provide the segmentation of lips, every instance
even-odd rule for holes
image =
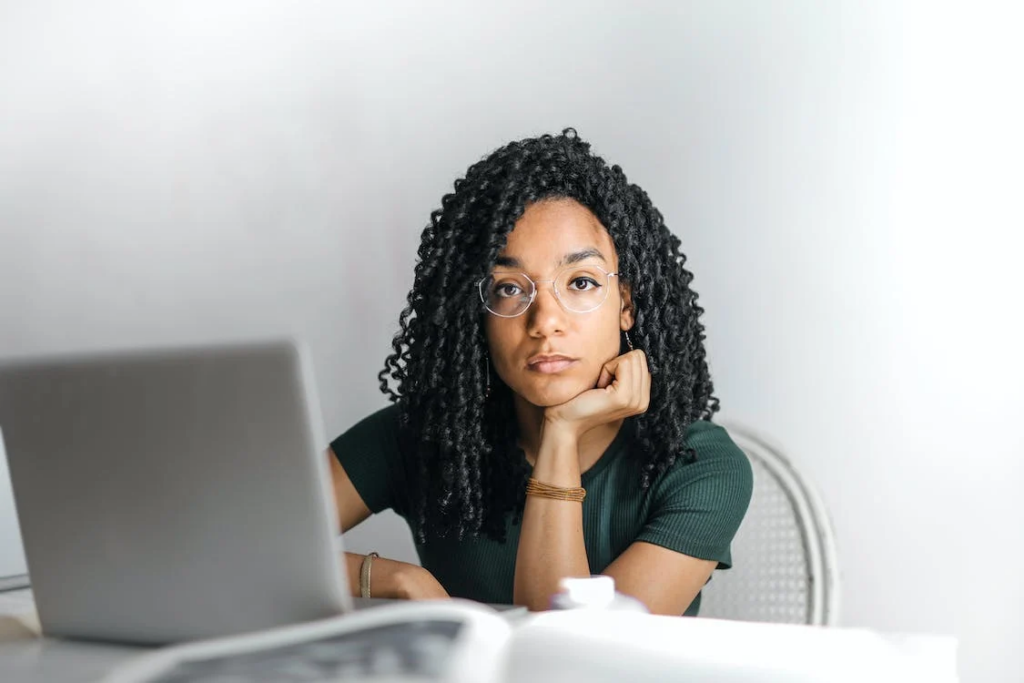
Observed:
[[[551,374],[560,372],[568,368],[576,363],[576,359],[560,354],[542,354],[531,357],[527,362],[527,366],[528,370],[544,374]]]

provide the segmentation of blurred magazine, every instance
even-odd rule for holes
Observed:
[[[404,602],[383,605],[326,620],[229,637],[172,646],[144,654],[117,668],[105,679],[105,683],[223,683],[230,681],[304,682],[323,681],[434,681],[446,683],[487,683],[501,680],[514,612],[505,615],[478,603],[453,600],[430,602]]]

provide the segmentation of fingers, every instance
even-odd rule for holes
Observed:
[[[641,350],[634,350],[629,355],[631,356],[633,381],[633,401],[632,405],[636,411],[634,414],[639,414],[645,412],[649,406],[650,394],[650,374],[646,354]]]
[[[595,389],[584,391],[565,403],[545,409],[545,416],[577,425],[577,433],[581,434],[593,427],[614,420],[623,419],[646,412],[650,403],[651,378],[646,356],[643,351],[635,350],[612,359],[602,366]]]
[[[623,362],[627,354],[625,355],[616,357],[604,364],[601,371],[597,385],[598,389],[608,389],[609,392],[616,391],[620,391],[623,384],[623,380],[631,374],[624,369]]]
[[[648,362],[645,354],[641,351],[638,353],[642,354],[642,362],[643,370],[640,374],[642,378],[641,389],[640,393],[641,399],[641,413],[645,412],[649,409],[651,388],[651,375]]]
[[[599,389],[608,388],[609,393],[613,395],[619,409],[623,412],[623,416],[635,415],[646,411],[649,407],[651,378],[645,353],[641,350],[635,350],[612,359],[603,366],[597,385]]]
[[[631,360],[633,367],[633,372],[631,373],[633,377],[633,394],[634,404],[637,409],[642,405],[643,368],[642,367],[645,363],[645,358],[642,351],[634,351]]]

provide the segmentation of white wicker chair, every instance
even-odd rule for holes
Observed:
[[[737,444],[749,457],[753,471],[754,489],[749,510],[732,544],[733,569],[716,573],[703,590],[700,616],[727,619],[825,625],[835,625],[839,614],[839,571],[833,531],[824,507],[814,491],[783,456],[745,428],[726,422],[724,426]]]

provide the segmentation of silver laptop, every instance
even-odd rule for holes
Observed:
[[[2,433],[0,428],[0,602],[5,598],[4,592],[17,590],[28,586],[28,578],[23,549],[11,488],[6,456],[4,452]]]
[[[226,635],[334,616],[351,609],[324,449],[325,445],[310,367],[304,352],[290,341],[253,344],[0,362],[0,421],[27,564],[41,625],[48,635],[156,644]]]

